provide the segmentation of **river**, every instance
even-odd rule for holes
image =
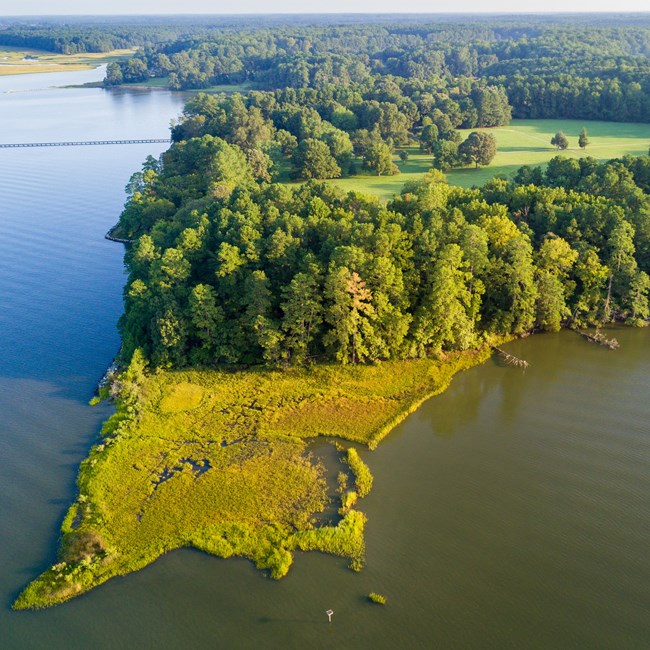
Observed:
[[[0,150],[0,612],[1,649],[162,648],[647,648],[650,642],[650,330],[617,330],[618,352],[590,345],[572,333],[538,336],[513,343],[508,348],[531,363],[526,372],[493,361],[458,376],[445,394],[428,402],[400,426],[373,452],[362,455],[375,475],[374,491],[362,504],[368,515],[366,568],[357,575],[342,560],[317,553],[300,554],[286,579],[272,582],[243,559],[222,560],[188,549],[168,554],[143,571],[112,581],[62,606],[39,612],[12,612],[9,606],[20,590],[54,560],[59,523],[75,494],[75,474],[111,408],[87,406],[95,385],[118,348],[117,324],[123,283],[122,247],[102,238],[116,220],[124,199],[123,186],[148,154],[159,155],[164,145]],[[167,92],[48,88],[50,84],[80,83],[98,78],[102,71],[0,78],[0,142],[166,138],[169,121],[180,112],[183,97]],[[372,590],[388,596],[387,607],[368,604],[366,597]],[[334,609],[331,625],[324,612]]]

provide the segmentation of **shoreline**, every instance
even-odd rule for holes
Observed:
[[[109,229],[104,236],[105,239],[112,242],[124,244],[126,245],[134,243],[135,240],[124,238],[115,237],[113,234],[119,227],[119,224],[116,224]]]

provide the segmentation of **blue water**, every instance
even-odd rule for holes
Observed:
[[[513,344],[512,350],[532,363],[526,373],[492,361],[455,379],[449,392],[424,404],[373,452],[363,454],[375,476],[375,487],[361,508],[368,513],[367,566],[357,575],[340,559],[314,553],[299,554],[288,576],[278,583],[266,578],[243,559],[220,560],[192,550],[172,552],[136,574],[112,580],[80,598],[43,612],[13,612],[9,607],[21,589],[54,561],[59,524],[74,495],[77,470],[111,408],[87,406],[96,384],[118,349],[117,324],[123,284],[122,247],[102,238],[118,217],[124,199],[123,186],[148,154],[158,155],[157,144],[74,148],[0,150],[0,644],[0,649],[283,648],[351,648],[639,649],[650,647],[650,345],[650,331],[621,330],[619,352],[588,345],[573,333],[533,337]],[[164,91],[138,92],[47,88],[54,83],[78,83],[102,76],[97,72],[0,78],[0,142],[166,137],[169,120],[179,114],[182,98]],[[369,591],[385,593],[390,603],[384,608],[366,602]],[[329,607],[335,611],[331,625],[324,614]]]
[[[49,633],[50,622],[9,613],[8,606],[22,586],[53,558],[57,530],[63,513],[73,493],[77,469],[108,412],[107,406],[91,409],[87,405],[96,384],[120,346],[116,325],[122,307],[121,294],[124,281],[121,246],[108,241],[102,236],[116,221],[124,201],[123,187],[148,154],[159,155],[166,145],[143,145],[34,149],[0,149],[0,450],[0,579],[1,583],[0,648],[44,647],[47,639],[56,647],[72,647],[68,638]],[[0,78],[0,142],[20,142],[167,137],[169,122],[182,109],[182,97],[168,93],[107,92],[101,89],[55,89],[49,85],[78,83],[101,78],[102,70]]]

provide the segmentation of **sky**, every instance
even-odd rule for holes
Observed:
[[[118,15],[173,14],[313,13],[391,13],[396,12],[427,13],[526,13],[615,11],[620,12],[648,12],[650,8],[649,0],[620,0],[613,5],[610,0],[479,0],[447,0],[442,2],[433,0],[411,0],[407,3],[396,3],[392,0],[304,0],[239,0],[232,2],[213,0],[97,0],[91,2],[86,0],[0,0],[0,16],[53,15]]]

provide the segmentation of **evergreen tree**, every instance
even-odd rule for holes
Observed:
[[[579,146],[581,149],[585,149],[589,143],[589,140],[587,136],[587,129],[583,127],[579,135],[578,142]]]
[[[285,341],[287,360],[296,363],[304,363],[309,353],[309,347],[316,334],[318,327],[322,321],[322,309],[320,289],[316,280],[312,274],[298,273],[282,291],[284,299],[281,306],[284,315],[282,319],[282,329],[285,333]]]

